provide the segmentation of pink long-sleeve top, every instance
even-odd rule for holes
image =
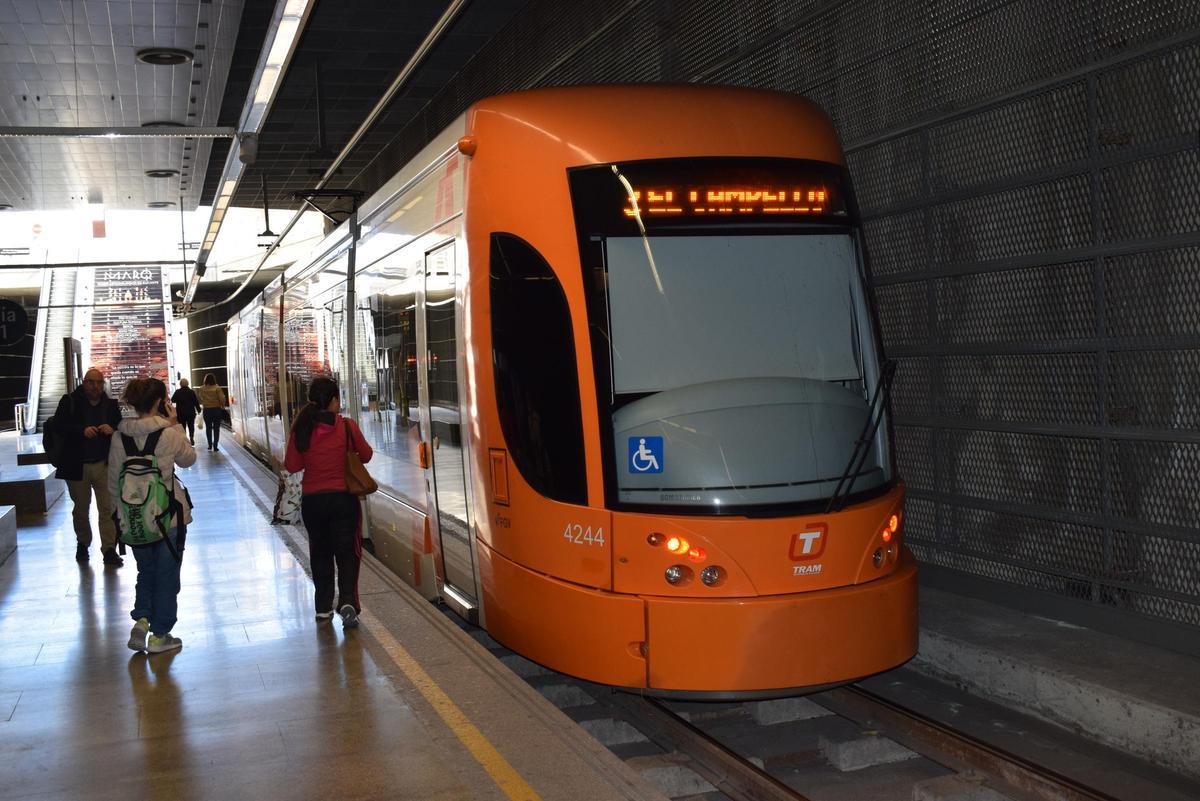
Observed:
[[[347,443],[345,424],[349,424],[351,444],[363,463],[369,462],[373,454],[373,449],[366,441],[356,423],[337,414],[332,425],[326,422],[316,422],[308,450],[302,453],[297,449],[294,435],[289,438],[284,465],[289,472],[305,471],[302,481],[302,494],[348,491],[345,480],[345,463]]]

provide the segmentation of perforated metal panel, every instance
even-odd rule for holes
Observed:
[[[475,99],[495,92],[548,84],[658,80],[749,85],[802,93],[823,105],[839,125],[862,210],[885,344],[898,366],[893,402],[899,464],[910,488],[907,539],[932,574],[959,577],[961,586],[994,586],[993,598],[1023,598],[1025,606],[1099,625],[1119,618],[1128,632],[1200,651],[1200,253],[1200,4],[1166,0],[944,0],[824,0],[729,3],[716,0],[534,0],[428,107],[402,138],[408,155]]]
[[[1068,610],[1087,623],[1117,615],[1200,627],[1200,495],[1194,478],[1200,470],[1200,253],[1194,245],[1200,238],[1200,49],[1196,7],[1170,2],[1110,2],[1095,23],[1086,9],[1028,3],[971,4],[979,14],[943,30],[928,27],[922,46],[939,56],[926,80],[928,105],[893,127],[856,128],[849,155],[865,215],[880,302],[911,304],[911,310],[882,312],[885,341],[900,361],[895,404],[900,462],[913,490],[908,539],[925,564],[1039,593],[1047,609]],[[860,125],[867,113],[840,106],[839,113]]]

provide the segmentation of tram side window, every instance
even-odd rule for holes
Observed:
[[[492,234],[490,258],[490,284],[494,370],[499,418],[510,454],[524,479],[539,493],[562,502],[586,504],[586,479],[575,346],[567,300],[559,281],[544,258],[525,241],[511,234]]]

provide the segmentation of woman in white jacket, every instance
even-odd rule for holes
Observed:
[[[168,399],[165,383],[157,379],[133,379],[126,386],[123,398],[138,414],[137,419],[124,419],[113,437],[108,462],[108,487],[114,504],[118,527],[122,532],[120,474],[127,455],[142,453],[152,436],[159,432],[153,450],[162,481],[178,505],[170,516],[166,536],[149,544],[131,545],[138,569],[134,606],[131,615],[135,622],[128,643],[131,650],[158,653],[182,648],[182,641],[169,633],[177,621],[177,597],[180,587],[180,570],[187,524],[191,522],[190,501],[181,483],[175,480],[175,466],[188,467],[196,461],[196,453],[178,421],[175,410]]]

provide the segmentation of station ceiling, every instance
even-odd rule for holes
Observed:
[[[237,0],[0,0],[0,125],[32,129],[72,126],[138,127],[154,123],[185,126],[214,125],[223,100],[233,44],[240,23],[242,2]],[[117,208],[146,208],[149,203],[196,206],[200,188],[193,179],[198,165],[207,165],[209,140],[175,138],[92,139],[41,136],[0,138],[0,203],[22,210],[64,209],[94,202]],[[192,55],[177,66],[141,62],[137,55],[151,48],[169,48]],[[148,178],[147,170],[173,170],[179,174],[168,178]]]
[[[93,202],[110,208],[183,207],[212,204],[231,140],[186,137],[185,127],[237,126],[255,71],[276,0],[0,0],[0,127],[26,129],[90,126],[137,127],[159,122],[171,136],[130,139],[85,139],[54,135],[0,137],[0,204],[27,210],[74,208]],[[272,208],[296,208],[292,193],[315,184],[449,6],[449,0],[317,0],[259,138],[257,161],[245,172],[232,206],[256,206],[262,203],[263,178]],[[342,166],[339,174],[350,181],[528,0],[476,0],[468,4]],[[138,56],[153,47],[186,52],[185,61],[174,65],[143,63]],[[147,171],[166,171],[167,177],[149,177]]]

